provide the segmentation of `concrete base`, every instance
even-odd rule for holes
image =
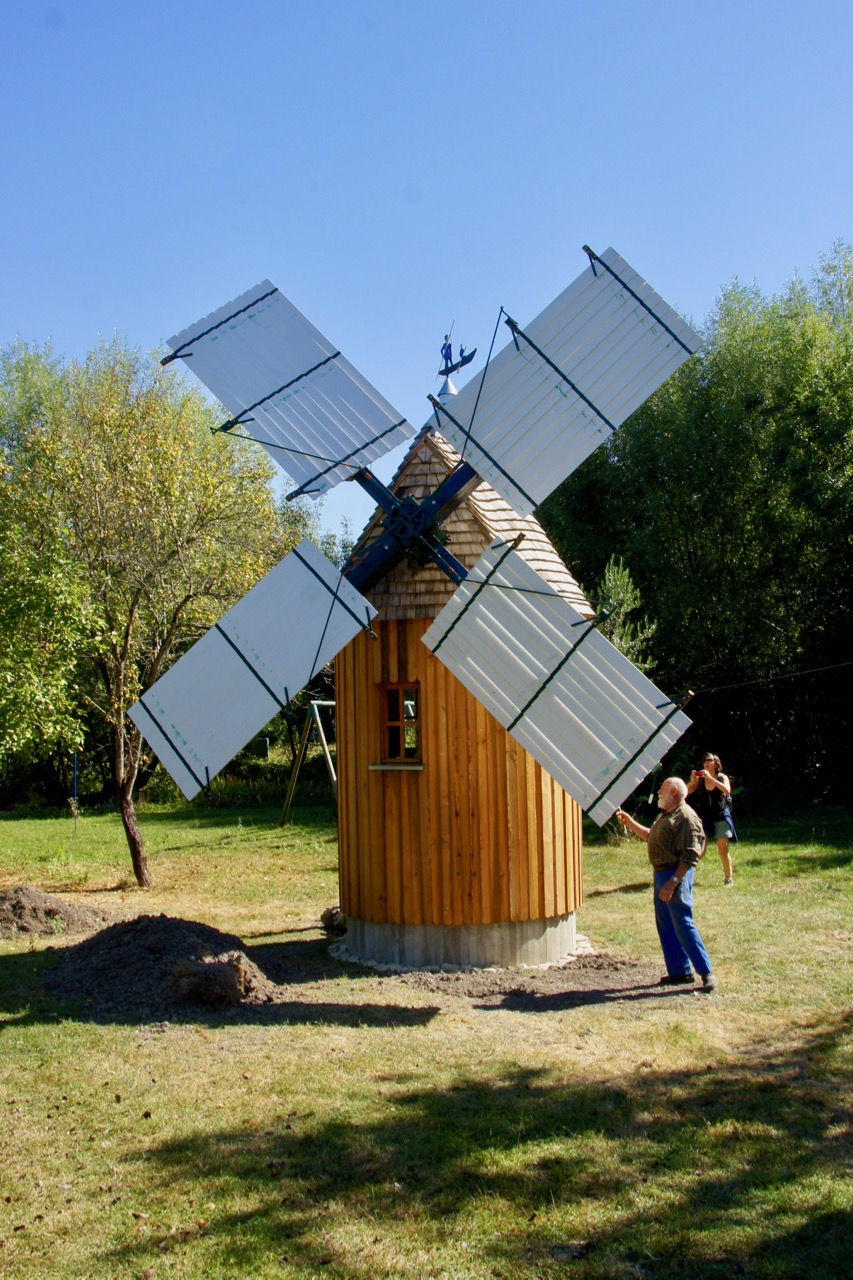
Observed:
[[[370,964],[406,968],[453,967],[512,967],[522,965],[536,966],[557,962],[575,951],[576,943],[575,913],[566,916],[532,921],[486,925],[442,926],[422,926],[370,922],[347,918],[346,952],[352,960]]]

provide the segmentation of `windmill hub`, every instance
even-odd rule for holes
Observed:
[[[434,520],[433,512],[424,509],[415,499],[410,496],[402,500],[399,505],[387,512],[383,521],[383,525],[392,538],[400,547],[409,550],[428,532],[430,525]]]

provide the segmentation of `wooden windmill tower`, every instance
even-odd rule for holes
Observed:
[[[685,715],[596,631],[595,620],[532,515],[533,509],[698,348],[698,336],[613,249],[600,256],[586,248],[590,266],[524,329],[506,315],[512,341],[451,401],[431,398],[434,413],[389,490],[369,471],[372,461],[416,432],[268,280],[170,339],[171,359],[182,358],[234,415],[219,429],[252,434],[298,483],[297,493],[319,494],[342,479],[355,478],[381,508],[341,573],[307,540],[272,570],[131,708],[129,715],[189,799],[330,660],[340,653],[338,703],[342,901],[353,924],[351,943],[364,958],[421,962],[511,963],[555,958],[571,947],[580,868],[580,808],[602,825],[690,724]]]
[[[349,954],[382,962],[417,966],[425,964],[503,965],[552,962],[575,948],[575,914],[581,895],[581,809],[422,642],[423,635],[453,594],[453,583],[436,565],[404,559],[365,594],[378,612],[373,624],[376,642],[361,631],[336,658],[338,745],[338,813],[341,904],[348,921]],[[495,538],[510,542],[523,535],[518,553],[586,617],[593,613],[535,518],[520,518],[490,486],[481,483],[443,522],[447,547],[469,571]],[[398,498],[424,502],[458,466],[461,458],[438,432],[424,430],[416,439],[389,487]],[[357,565],[384,536],[381,508],[358,540],[350,562]]]

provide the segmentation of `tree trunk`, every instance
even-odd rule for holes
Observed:
[[[133,868],[137,883],[142,888],[151,888],[154,882],[149,867],[131,793],[131,789],[123,784],[118,787],[118,797],[121,815],[130,851]]]

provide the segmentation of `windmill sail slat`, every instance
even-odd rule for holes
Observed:
[[[377,612],[341,575],[307,538],[271,571],[144,694],[127,713],[187,799],[192,799],[274,715],[374,617]]]
[[[701,345],[697,333],[612,249],[605,251],[594,273],[590,266],[531,323],[520,328],[571,381],[577,392],[521,337],[505,346],[489,365],[483,378],[475,377],[455,396],[451,409],[455,423],[441,414],[441,431],[475,468],[521,515],[527,515],[674,372]],[[606,263],[625,283],[626,289],[600,263]],[[629,289],[655,314],[650,314]]]
[[[689,726],[690,722],[647,678],[517,554],[495,540],[424,636],[424,643],[600,826],[605,822]]]
[[[353,465],[367,465],[415,434],[413,427],[332,344],[270,281],[266,280],[169,339],[168,346],[236,418],[252,419],[239,429],[261,441],[276,463],[314,496],[352,475]],[[350,466],[329,466],[348,457]]]

